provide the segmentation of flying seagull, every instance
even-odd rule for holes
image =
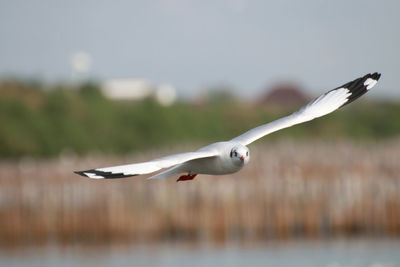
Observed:
[[[193,180],[197,174],[204,174],[219,175],[235,173],[240,170],[249,162],[250,158],[249,150],[247,146],[253,142],[273,132],[323,116],[330,113],[355,100],[364,94],[374,86],[375,86],[381,75],[380,73],[368,74],[327,92],[292,114],[272,122],[256,127],[229,141],[219,142],[203,147],[194,152],[190,152],[171,155],[140,163],[139,163],[74,172],[83,176],[96,179],[122,178],[152,173],[165,168],[171,168],[148,178],[153,179],[167,178],[178,174],[182,174],[177,181]]]

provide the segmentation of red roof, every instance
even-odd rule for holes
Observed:
[[[262,105],[273,106],[284,106],[282,107],[301,105],[306,104],[310,99],[310,97],[306,95],[300,87],[294,84],[290,83],[280,83],[271,87],[264,96],[260,97],[258,102]]]

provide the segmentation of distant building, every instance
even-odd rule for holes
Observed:
[[[101,87],[104,95],[108,98],[116,100],[138,100],[143,99],[151,95],[152,91],[153,91],[151,82],[147,80],[143,79],[111,79],[113,80],[108,80],[103,83]]]
[[[142,100],[148,97],[154,97],[159,104],[164,106],[168,106],[174,103],[176,99],[176,88],[169,84],[163,84],[155,85],[151,82],[149,80],[136,78],[130,78],[128,79],[114,79],[108,80],[103,83],[101,87],[102,93],[108,98],[114,100]]]
[[[283,107],[300,106],[306,104],[311,98],[306,94],[304,92],[301,87],[295,84],[287,82],[283,82],[273,85],[264,95],[259,98],[258,103],[263,106],[273,107],[274,108],[279,107]]]

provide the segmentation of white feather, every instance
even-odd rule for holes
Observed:
[[[376,85],[377,82],[378,81],[371,78],[368,78],[364,83],[365,86],[367,86],[366,89],[368,90],[372,88],[372,87]]]
[[[231,140],[232,141],[237,142],[243,145],[247,145],[266,135],[279,130],[323,116],[336,110],[348,102],[352,92],[347,88],[342,87],[335,89],[328,92],[315,99],[299,110],[290,115],[272,122],[262,125],[250,130],[243,134]],[[366,79],[363,85],[368,89],[372,88],[377,82],[377,81],[371,78],[364,78]],[[354,87],[358,90],[363,90],[363,87]],[[353,83],[357,81],[356,79]]]
[[[124,165],[110,167],[100,168],[92,170],[84,171],[83,174],[90,178],[107,178],[107,174],[121,174],[125,176],[145,174],[151,173],[157,171],[161,169],[166,168],[188,161],[195,159],[201,158],[212,157],[218,154],[218,151],[210,149],[200,151],[183,153],[171,155],[146,162]],[[101,176],[101,172],[105,172],[104,176]]]

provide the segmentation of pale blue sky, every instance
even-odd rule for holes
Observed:
[[[291,79],[299,82],[311,93],[317,94],[369,72],[379,71],[383,73],[379,89],[371,92],[372,96],[392,96],[400,98],[400,91],[397,81],[400,75],[400,1],[371,1],[367,0],[347,1],[328,1],[318,0],[296,1],[270,1],[214,0],[192,1],[175,0],[119,1],[44,0],[40,1],[0,0],[0,75],[20,75],[24,77],[38,76],[50,81],[71,80],[70,57],[75,51],[87,51],[92,57],[92,77],[102,79],[128,77],[144,77],[157,82],[169,82],[176,86],[182,94],[196,95],[202,87],[225,83],[232,85],[237,93],[249,97],[256,97],[268,85],[281,79]]]

